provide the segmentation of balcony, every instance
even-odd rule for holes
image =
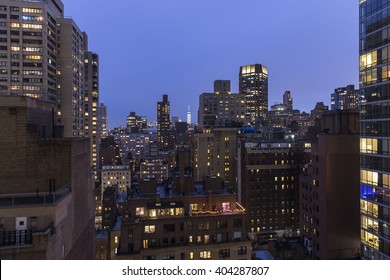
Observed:
[[[0,247],[22,246],[31,245],[32,245],[32,239],[33,241],[32,235],[32,231],[30,230],[20,230],[18,231],[0,231]]]

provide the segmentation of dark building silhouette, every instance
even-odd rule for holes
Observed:
[[[341,259],[354,258],[359,255],[360,240],[359,193],[357,186],[359,182],[359,112],[355,110],[338,110],[326,112],[321,116],[318,137],[312,144],[312,158],[305,173],[300,176],[300,209],[301,233],[304,238],[305,246],[314,259]]]
[[[172,142],[170,138],[170,104],[168,100],[168,95],[163,95],[163,100],[158,102],[157,105],[157,127],[158,141],[159,149],[162,150],[168,150],[173,147],[172,146]]]
[[[55,125],[54,114],[55,107],[54,103],[28,97],[17,97],[8,96],[0,98],[0,158],[8,160],[2,160],[0,171],[0,193],[1,197],[0,216],[1,223],[0,240],[0,259],[95,259],[94,228],[94,187],[92,179],[93,175],[90,166],[90,143],[88,138],[62,138],[63,130]]]

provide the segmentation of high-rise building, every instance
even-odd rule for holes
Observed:
[[[188,106],[187,117],[187,124],[190,126],[192,124],[192,120],[190,106]]]
[[[143,160],[140,165],[140,179],[151,179],[156,180],[156,182],[160,184],[164,182],[164,180],[168,180],[168,165],[166,161],[161,157],[148,157]]]
[[[215,126],[240,126],[244,123],[245,109],[245,96],[241,94],[232,94],[231,92],[229,80],[216,80],[214,83],[214,93],[204,93],[199,96],[198,124],[201,129],[214,127]]]
[[[127,126],[127,132],[130,133],[143,133],[146,131],[147,127],[147,117],[145,116],[139,116],[134,112],[130,112],[126,120]]]
[[[100,127],[98,131],[99,131],[100,135],[100,139],[109,136],[108,119],[108,110],[104,103],[100,103],[100,105],[98,108],[98,123]]]
[[[359,182],[359,112],[355,110],[343,111],[339,110],[326,112],[321,117],[318,131],[321,131],[311,145],[311,160],[305,173],[301,174],[299,182],[300,204],[300,232],[304,239],[304,244],[313,259],[349,259],[359,256],[360,246],[359,190],[357,186]]]
[[[283,95],[283,105],[285,105],[288,110],[293,110],[293,100],[291,96],[291,91],[285,91],[285,93]]]
[[[298,178],[301,169],[304,163],[305,152],[302,143],[282,141],[265,141],[255,135],[243,135],[239,142],[238,153],[238,202],[242,204],[247,210],[247,230],[253,238],[260,241],[274,234],[281,236],[297,236],[299,228],[299,211]]]
[[[99,60],[97,54],[89,51],[88,52],[86,47],[84,55],[84,73],[85,77],[84,96],[84,130],[85,136],[90,137],[91,148],[91,161],[95,177],[95,181],[98,177],[99,163],[99,157],[100,135],[99,128],[100,128],[98,115],[99,97]],[[86,35],[83,41],[87,41]]]
[[[57,35],[57,42],[60,46],[58,55],[59,61],[57,65],[58,92],[58,98],[60,102],[60,106],[58,111],[60,123],[65,127],[65,137],[76,137],[85,135],[84,130],[84,57],[85,43],[84,38],[85,36],[72,19],[68,18],[57,18],[57,25],[60,31]]]
[[[58,25],[57,19],[63,17],[64,6],[60,0],[45,1],[26,1],[4,0],[0,2],[0,95],[23,95],[50,101],[54,102],[58,102],[57,85],[57,66],[59,63],[59,56],[57,47]]]
[[[168,100],[168,95],[163,95],[163,100],[157,103],[157,129],[158,137],[159,149],[162,150],[168,150],[170,147],[170,113],[170,104]]]
[[[269,123],[271,127],[276,128],[285,128],[291,123],[293,115],[291,110],[289,110],[287,106],[284,104],[274,104],[276,105],[272,105],[270,111],[268,112],[269,118]]]
[[[59,0],[42,1],[12,0],[3,0],[0,6],[0,95],[23,95],[53,102],[59,106],[55,109],[56,119],[64,128],[65,137],[85,136],[85,107],[84,78],[87,73],[84,72],[84,54],[87,50],[87,37],[85,33],[81,32],[76,23],[70,18],[64,18],[64,4]]]
[[[340,110],[353,109],[358,109],[360,92],[358,89],[355,89],[354,85],[348,85],[345,87],[336,88],[332,94],[331,95],[331,110],[335,110],[340,109]]]
[[[235,189],[237,179],[237,162],[236,158],[237,148],[237,137],[239,133],[239,128],[225,127],[215,127],[213,130],[206,129],[201,133],[194,133],[194,147],[193,152],[195,168],[195,180],[201,182],[207,176],[216,176],[222,178],[225,184]]]
[[[263,65],[259,64],[240,66],[239,79],[239,93],[245,95],[245,125],[257,127],[262,126],[264,122],[267,118],[268,112],[268,72],[267,68]]]
[[[360,41],[360,84],[361,94],[365,102],[361,104],[361,119],[360,156],[361,162],[360,168],[361,176],[360,180],[361,200],[361,254],[364,259],[390,259],[390,156],[390,141],[389,122],[390,112],[389,108],[390,96],[390,80],[389,69],[390,47],[388,43],[390,36],[386,31],[390,28],[387,13],[390,7],[390,2],[378,0],[368,0],[360,2]]]

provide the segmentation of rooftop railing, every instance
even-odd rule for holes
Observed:
[[[70,185],[67,185],[52,193],[44,192],[14,194],[0,195],[0,208],[18,207],[33,206],[50,206],[55,205],[60,202],[66,197],[70,194],[71,190]]]

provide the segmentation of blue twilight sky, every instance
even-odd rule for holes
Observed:
[[[196,122],[199,96],[202,92],[212,92],[214,79],[231,79],[233,92],[238,92],[238,72],[241,65],[259,63],[267,66],[269,73],[269,106],[280,101],[285,90],[291,90],[295,108],[310,111],[318,100],[330,105],[330,94],[335,88],[351,84],[358,86],[358,0],[118,0],[114,1],[100,0],[62,0],[65,6],[65,15],[73,18],[81,29],[89,34],[89,49],[100,54],[100,87],[101,99],[109,108],[109,128],[123,124],[130,111],[134,111],[139,115],[146,115],[150,121],[156,118],[156,103],[162,99],[162,94],[168,94],[171,105],[171,116],[178,116],[185,121],[188,104],[191,108],[192,120]]]

